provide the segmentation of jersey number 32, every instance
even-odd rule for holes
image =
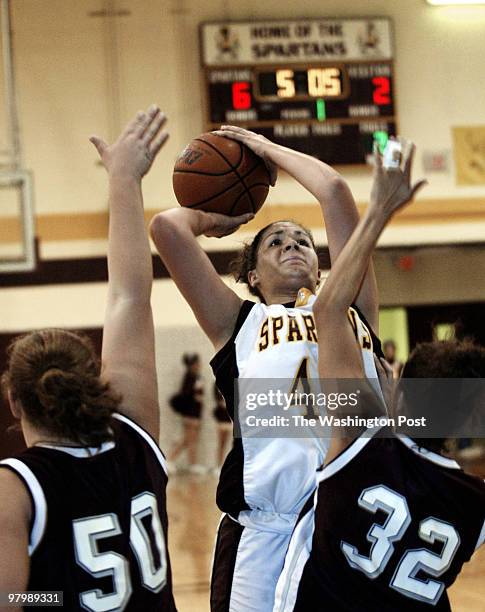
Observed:
[[[460,543],[460,536],[452,525],[431,516],[421,521],[418,532],[420,539],[430,544],[439,542],[443,545],[439,555],[424,548],[405,551],[396,568],[390,583],[390,587],[408,597],[434,605],[440,597],[444,589],[444,583],[430,578],[418,579],[417,574],[421,571],[434,577],[439,577],[449,568]],[[362,556],[354,545],[341,541],[341,549],[351,567],[359,570],[366,574],[368,578],[375,579],[384,571],[394,551],[393,542],[400,540],[411,523],[411,517],[406,499],[401,495],[383,485],[379,485],[363,490],[358,501],[359,506],[368,512],[375,514],[379,509],[388,515],[383,525],[373,524],[367,535],[367,540],[372,543],[369,556]]]

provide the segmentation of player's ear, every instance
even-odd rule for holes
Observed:
[[[257,273],[256,270],[250,270],[248,273],[248,282],[251,288],[252,287],[256,287],[259,282],[259,278]]]
[[[7,395],[9,407],[14,418],[20,420],[22,415],[22,411],[20,403],[15,399],[10,389],[9,389],[7,393]]]
[[[317,272],[317,278],[316,287],[319,287],[321,283],[322,277],[322,273],[320,269],[318,269]]]

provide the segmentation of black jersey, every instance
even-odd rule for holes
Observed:
[[[44,590],[63,591],[65,610],[114,611],[143,611],[172,612],[176,610],[172,594],[170,565],[167,551],[166,474],[165,460],[158,446],[148,433],[128,418],[115,414],[113,420],[114,440],[103,444],[99,449],[43,445],[29,448],[15,458],[4,460],[0,466],[11,469],[23,480],[32,498],[33,514],[29,545],[30,567],[28,590]]]
[[[275,612],[309,612],[322,610],[372,612],[392,612],[429,610],[450,611],[446,590],[455,580],[463,565],[483,542],[485,535],[485,483],[478,478],[465,474],[455,461],[419,447],[408,437],[367,437],[361,436],[321,471],[317,493],[303,510],[292,538],[283,572],[278,585]]]

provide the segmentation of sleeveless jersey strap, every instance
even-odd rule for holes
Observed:
[[[114,413],[112,417],[124,423],[133,429],[146,441],[153,451],[156,457],[163,469],[166,475],[168,476],[168,472],[167,463],[165,458],[160,448],[157,443],[152,436],[141,427],[133,421],[127,417],[118,413]]]
[[[41,541],[46,528],[47,518],[47,502],[42,487],[34,474],[27,465],[18,459],[11,458],[0,461],[0,467],[7,467],[16,473],[24,483],[30,493],[33,502],[34,518],[31,529],[28,551],[30,556],[34,553]]]

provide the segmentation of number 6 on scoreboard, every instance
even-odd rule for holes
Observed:
[[[247,110],[251,108],[252,102],[251,103],[250,83],[247,81],[239,81],[232,84],[232,102],[234,110]]]

